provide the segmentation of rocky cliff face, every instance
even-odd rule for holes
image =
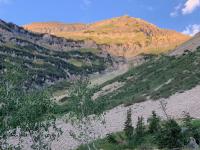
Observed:
[[[0,74],[10,65],[15,67],[13,68],[20,68],[29,75],[24,83],[26,87],[30,88],[34,87],[39,88],[43,86],[48,86],[60,82],[64,80],[68,80],[73,79],[79,76],[86,76],[90,74],[103,72],[106,70],[111,68],[119,63],[118,59],[113,57],[106,53],[101,53],[103,52],[96,48],[99,46],[95,44],[95,42],[87,40],[83,41],[84,40],[75,41],[57,37],[52,35],[46,34],[39,34],[28,31],[23,28],[11,23],[7,23],[1,20],[0,21]]]
[[[35,44],[37,44],[46,48],[55,50],[60,51],[66,51],[83,48],[97,48],[97,46],[94,41],[88,40],[77,40],[75,41],[71,39],[61,38],[59,38],[55,36],[44,33],[45,34],[38,34],[28,31],[23,28],[11,23],[7,23],[2,20],[0,20],[0,35],[1,39],[0,42],[5,44],[6,43],[11,43],[20,45],[24,46],[30,44],[26,42],[31,42]]]
[[[113,55],[119,56],[132,57],[142,53],[159,53],[166,52],[175,48],[179,45],[188,40],[189,37],[180,33],[173,31],[169,30],[161,29],[152,24],[140,19],[134,18],[127,16],[119,17],[90,24],[74,24],[52,23],[34,23],[29,25],[25,25],[24,28],[35,32],[44,33],[49,33],[58,36],[68,38],[75,40],[91,40],[96,42],[101,49],[108,52]]]

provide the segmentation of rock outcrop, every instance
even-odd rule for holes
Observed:
[[[17,44],[23,46],[27,44],[28,46],[29,42],[36,44],[37,44],[46,48],[55,50],[60,51],[66,51],[83,48],[96,48],[98,47],[95,42],[94,42],[90,40],[75,40],[58,37],[45,33],[41,34],[37,33],[38,34],[25,30],[24,29],[24,28],[18,26],[12,23],[7,23],[2,20],[0,20],[0,42],[5,44],[6,43],[10,43]]]
[[[96,73],[100,73],[118,64],[118,59],[111,56],[107,53],[103,53],[98,49],[98,45],[94,42],[90,40],[82,40],[76,41],[54,36],[55,35],[33,33],[22,28],[12,23],[7,23],[0,19],[0,74],[10,63],[16,67],[20,67],[23,71],[29,74],[26,81],[24,81],[24,86],[27,88],[40,88],[44,86],[49,86],[56,83],[61,82],[64,80],[69,80],[75,77],[82,76],[86,76],[90,74]]]
[[[199,146],[196,142],[196,140],[192,137],[190,137],[190,140],[188,145],[187,146],[188,150],[199,150]]]

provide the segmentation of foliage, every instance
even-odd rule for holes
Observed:
[[[192,118],[189,113],[184,112],[186,113],[184,113],[183,123],[184,127],[186,127],[190,129],[191,127],[192,129]]]
[[[138,97],[142,97],[143,101],[147,99],[148,97],[154,100],[157,100],[161,98],[167,98],[172,95],[178,92],[182,92],[190,89],[194,87],[200,83],[200,75],[199,77],[200,71],[199,67],[200,61],[200,48],[195,51],[196,52],[186,54],[180,57],[175,57],[163,56],[165,55],[151,57],[148,61],[137,67],[132,68],[126,73],[111,80],[104,83],[97,88],[96,91],[100,90],[104,87],[113,83],[118,82],[123,83],[123,86],[116,90],[108,93],[103,96],[99,97],[96,101],[103,102],[105,106],[104,110],[108,110],[121,104],[130,104],[137,103]]]
[[[7,45],[0,45],[0,67],[6,68],[7,63],[5,60],[9,59],[12,63],[22,67],[26,72],[29,72],[29,77],[25,80],[27,87],[32,89],[34,88],[48,86],[50,82],[52,84],[64,79],[68,79],[72,75],[76,76],[81,75],[86,75],[105,70],[107,67],[111,65],[112,61],[111,59],[102,57],[94,53],[90,52],[84,52],[77,50],[66,52],[53,51],[53,50],[42,47],[27,41],[24,41],[20,39],[15,39],[19,42],[24,42],[28,44],[24,46],[16,45],[9,46]],[[85,64],[90,64],[88,65],[81,65],[81,67],[79,63],[77,67],[77,62]],[[72,59],[74,63],[70,63]]]
[[[54,104],[50,98],[51,97],[47,91],[28,91],[23,89],[24,81],[29,72],[25,72],[22,68],[8,61],[7,64],[6,69],[3,70],[0,75],[1,81],[0,79],[1,84],[0,91],[0,126],[0,149],[17,148],[21,149],[23,146],[23,142],[22,137],[26,138],[31,137],[31,146],[33,149],[37,149],[41,150],[50,148],[52,141],[56,139],[61,133],[60,129],[56,127],[56,122],[55,118],[51,115],[53,111]],[[18,145],[11,145],[9,141],[10,137],[14,137],[19,140]]]
[[[200,128],[199,128],[200,126],[195,126],[193,123],[192,116],[191,118],[190,114],[185,112],[183,120],[183,126],[185,129],[183,133],[184,135],[185,140],[186,144],[188,142],[190,137],[196,138],[195,139],[198,144],[200,144]]]
[[[116,140],[114,135],[112,134],[108,134],[106,138],[108,142],[108,143],[117,144],[118,143],[117,140]]]
[[[134,137],[130,142],[124,131],[118,133],[108,134],[106,138],[104,139],[100,139],[89,144],[95,143],[96,147],[99,149],[109,150],[113,150],[138,149],[146,149],[148,150],[161,148],[166,149],[178,148],[179,149],[184,148],[189,142],[190,141],[185,141],[184,136],[188,138],[193,137],[196,139],[197,143],[199,142],[199,137],[195,136],[200,132],[196,132],[200,129],[200,121],[198,120],[192,120],[187,118],[192,118],[188,116],[183,119],[183,123],[184,122],[186,122],[184,120],[188,120],[190,125],[190,128],[194,128],[197,130],[192,130],[192,132],[186,132],[185,127],[185,123],[178,125],[178,124],[175,120],[171,119],[166,121],[159,121],[160,123],[159,130],[156,132],[148,132],[144,130],[143,134],[136,134],[136,128],[134,131]],[[150,127],[151,122],[153,118],[157,121],[158,121],[159,116],[158,116],[153,112],[152,111],[152,115],[149,119],[148,124],[149,123],[146,127]],[[86,150],[87,148],[83,145],[78,148],[78,150]],[[152,128],[157,128],[159,126],[153,125]],[[140,118],[139,116],[140,120],[141,123],[141,117]],[[139,138],[140,140],[136,139]],[[142,136],[137,136],[140,135]]]
[[[130,141],[133,137],[134,132],[133,134],[134,129],[132,125],[132,118],[131,120],[132,113],[131,109],[132,108],[128,109],[127,114],[127,118],[125,124],[124,131],[126,136]]]
[[[160,117],[158,117],[155,111],[152,111],[152,115],[148,120],[149,126],[148,127],[148,131],[152,134],[153,134],[157,133],[160,129],[161,128],[160,123]]]
[[[140,138],[144,136],[145,132],[144,119],[143,117],[138,117],[138,119],[136,127],[136,131],[135,135],[136,133],[136,138]]]
[[[96,132],[93,127],[93,126],[95,122],[99,122],[102,124],[104,123],[103,116],[104,115],[97,111],[102,109],[100,107],[98,104],[98,109],[96,103],[91,99],[90,95],[90,91],[88,88],[88,83],[89,83],[87,79],[82,79],[75,81],[74,86],[72,86],[72,88],[70,92],[70,100],[69,105],[71,106],[69,120],[76,129],[76,132],[72,131],[70,131],[70,135],[76,140],[83,144],[87,144],[88,150],[90,150],[90,147],[89,142],[94,139],[98,137],[96,137]],[[96,149],[95,144],[92,144],[93,148]]]
[[[161,129],[156,138],[157,143],[160,149],[161,148],[177,148],[182,147],[182,135],[181,128],[177,123],[175,120],[172,119],[165,121]]]

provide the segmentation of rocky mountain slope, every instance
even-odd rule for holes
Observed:
[[[105,110],[110,109],[117,106],[121,104],[128,106],[134,103],[139,103],[150,99],[157,100],[163,98],[167,98],[176,93],[181,93],[185,91],[189,90],[195,87],[200,84],[200,75],[199,77],[200,69],[199,67],[200,63],[200,47],[196,51],[179,56],[181,57],[167,56],[149,56],[148,61],[137,67],[132,68],[127,72],[111,80],[104,83],[98,87],[92,97],[96,101],[101,102],[105,104]]]
[[[88,92],[95,103],[95,108],[101,108],[96,111],[105,112],[105,124],[101,126],[99,122],[93,121],[92,128],[96,137],[103,137],[112,132],[117,132],[123,130],[127,109],[130,108],[133,110],[133,119],[135,124],[138,116],[144,116],[145,122],[153,110],[156,110],[159,115],[163,116],[160,102],[166,102],[167,113],[173,117],[179,119],[184,111],[190,113],[193,118],[199,118],[199,111],[200,71],[200,47],[191,52],[179,57],[160,55],[142,55],[145,62],[137,67],[129,68],[129,70],[119,76],[106,80],[96,87],[91,87],[91,91]],[[95,44],[95,42],[91,42],[94,47],[89,48],[87,42],[83,40],[75,41],[57,37],[46,34],[38,34],[27,31],[18,26],[0,21],[0,75],[7,70],[6,67],[12,66],[21,69],[29,75],[25,83],[28,86],[32,85],[35,87],[54,84],[59,81],[61,81],[81,75],[86,75],[94,73],[98,73],[104,71],[115,63],[115,59],[111,56],[95,48],[96,47],[102,47],[106,44]],[[77,131],[77,129],[64,119],[61,118],[56,125],[62,129],[63,133],[60,138],[52,143],[52,149],[58,150],[75,148],[80,144],[70,135],[71,131]],[[59,114],[67,113],[72,106],[69,99],[65,104],[57,106],[54,113]],[[24,149],[30,149],[30,138],[24,138]],[[79,30],[86,27],[79,24],[75,30]],[[18,136],[11,138],[11,142],[16,143]],[[194,46],[191,41],[186,44]],[[187,51],[187,48],[183,48],[181,52]],[[69,30],[74,30],[72,25]],[[200,42],[197,38],[196,45]],[[140,38],[139,33],[136,37]],[[154,35],[154,32],[149,32]],[[149,53],[154,51],[147,51]],[[151,25],[152,28],[156,27]],[[96,27],[102,25],[96,25]]]
[[[187,53],[189,51],[193,52],[194,51],[200,46],[200,33],[197,33],[194,37],[184,43],[179,46],[169,54],[172,55],[182,55],[183,53]]]
[[[23,28],[11,23],[7,23],[0,19],[0,72],[6,69],[6,67],[10,66],[18,68],[21,68],[23,72],[27,72],[29,77],[25,83],[28,87],[34,84],[34,87],[40,87],[44,85],[50,85],[62,80],[72,78],[81,75],[86,75],[94,73],[99,73],[103,71],[112,66],[114,62],[114,58],[109,55],[98,50],[93,42],[87,41],[76,41],[70,40],[63,38],[59,38],[51,35],[45,34],[39,34],[33,33],[23,29]]]
[[[73,24],[55,23],[57,22],[51,23],[34,23],[24,26],[24,28],[35,32],[44,33],[49,33],[58,36],[72,39],[77,40],[92,40],[96,42],[101,49],[106,51],[114,55],[119,56],[132,57],[142,53],[160,53],[168,51],[173,49],[189,39],[189,37],[180,33],[174,32],[176,31],[167,30],[159,28],[154,25],[147,22],[143,20],[127,16],[119,17],[102,21],[97,22],[92,24]]]

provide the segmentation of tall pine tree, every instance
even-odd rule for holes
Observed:
[[[138,120],[136,128],[136,137],[138,138],[142,138],[144,136],[145,130],[144,119],[141,115],[141,117],[138,117]]]
[[[127,119],[126,119],[124,131],[126,136],[128,139],[129,140],[131,140],[133,137],[133,133],[134,129],[132,125],[132,121],[131,116],[132,118],[132,114],[131,107],[127,112]]]

